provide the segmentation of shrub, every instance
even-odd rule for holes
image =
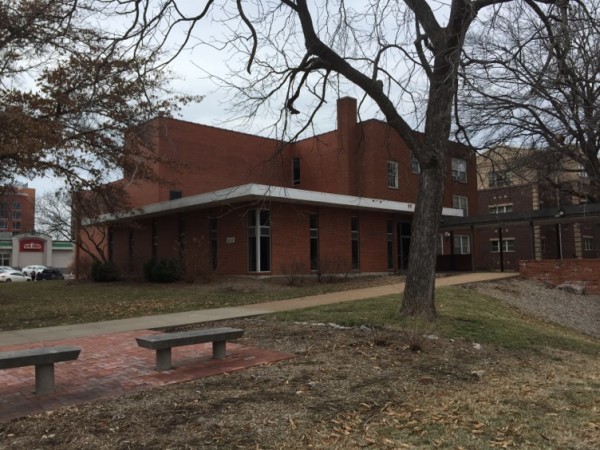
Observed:
[[[92,264],[91,271],[91,277],[94,281],[99,282],[109,282],[118,281],[120,278],[120,272],[118,266],[114,262],[106,261],[108,262],[97,261]]]
[[[299,284],[301,284],[304,279],[306,274],[310,272],[308,266],[305,262],[298,260],[292,260],[281,264],[281,272],[285,275],[288,285],[293,286]]]
[[[182,279],[183,273],[183,267],[180,259],[176,258],[166,259],[168,258],[163,258],[159,260],[152,259],[146,262],[143,267],[144,277],[146,280],[151,282],[166,283],[177,281]]]

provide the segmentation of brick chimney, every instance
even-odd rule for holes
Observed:
[[[360,177],[360,169],[362,162],[359,153],[358,128],[357,125],[357,100],[351,97],[342,97],[337,100],[337,125],[338,157],[346,160],[347,174],[347,190],[349,195],[359,195]]]

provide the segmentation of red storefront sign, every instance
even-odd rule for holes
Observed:
[[[24,239],[20,240],[19,245],[21,252],[44,252],[45,246],[45,241],[40,239],[28,238],[30,239]]]

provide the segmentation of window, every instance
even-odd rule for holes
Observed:
[[[108,236],[107,240],[108,242],[108,260],[112,262],[113,260],[114,262],[114,233],[112,228],[108,228]]]
[[[584,236],[583,239],[583,247],[584,251],[594,251],[595,249],[594,242],[594,238],[591,236]]]
[[[128,255],[130,264],[134,263],[133,262],[135,245],[135,237],[134,230],[130,228],[128,238]]]
[[[454,195],[452,196],[453,208],[460,209],[463,211],[463,216],[468,216],[468,199],[466,196]]]
[[[178,245],[179,255],[182,259],[183,258],[185,251],[185,218],[184,220],[181,216],[178,221]]]
[[[359,270],[359,224],[358,217],[351,217],[351,243],[352,265],[352,270]]]
[[[386,233],[387,255],[387,266],[388,270],[394,270],[393,243],[393,221],[388,220],[386,226]]]
[[[309,227],[310,249],[310,270],[318,270],[319,266],[319,231],[318,214],[312,213],[309,218]]]
[[[19,202],[14,202],[13,205],[13,210],[16,211],[21,211],[21,203]]]
[[[152,258],[155,259],[157,258],[158,243],[157,224],[154,220],[152,223],[151,240],[151,250]]]
[[[249,272],[266,272],[270,271],[271,259],[270,210],[250,210],[248,213],[248,242]]]
[[[21,230],[21,222],[19,221],[13,221],[13,226],[12,224],[13,230],[13,231],[17,231]]]
[[[412,173],[416,174],[420,174],[421,173],[421,169],[419,161],[418,161],[414,155],[412,156],[411,167]]]
[[[452,179],[460,182],[467,183],[466,160],[461,158],[452,158],[451,162],[452,168]]]
[[[490,205],[489,208],[489,213],[492,214],[501,214],[511,212],[513,211],[513,205],[511,204],[506,204],[502,205]]]
[[[500,187],[509,186],[512,184],[512,173],[504,171],[505,172],[499,172],[493,171],[488,174],[488,184],[490,188],[496,187]]]
[[[8,229],[8,220],[3,218],[0,218],[0,231],[4,231]]]
[[[216,217],[210,217],[209,220],[209,226],[210,248],[210,253],[211,269],[216,272],[217,266],[217,254],[218,246],[217,248],[218,240],[218,233],[217,235],[218,227],[218,221]]]
[[[454,235],[454,254],[470,254],[470,240],[469,236],[463,235]]]
[[[22,215],[21,211],[15,210],[13,212],[13,220],[21,220]]]
[[[0,265],[6,266],[10,266],[11,253],[0,253]]]
[[[586,179],[589,177],[584,165],[579,163],[578,170],[579,177]]]
[[[169,193],[169,200],[176,200],[182,198],[182,191],[178,190],[171,190]]]
[[[297,185],[300,184],[301,179],[300,174],[300,158],[293,158],[292,161],[292,179],[293,185]]]
[[[502,239],[502,252],[514,252],[514,238],[510,238],[506,239]],[[498,239],[492,239],[491,242],[492,252],[495,253],[499,253],[501,248],[500,245],[500,240]]]
[[[388,187],[394,189],[398,189],[398,162],[396,161],[388,161],[387,165],[388,169]]]
[[[0,203],[0,218],[8,218],[8,208],[6,204],[4,203]]]

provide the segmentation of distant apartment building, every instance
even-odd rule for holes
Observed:
[[[36,193],[35,189],[27,187],[26,185],[12,185],[10,186],[3,186],[0,192],[0,233],[9,233],[14,234],[19,233],[30,232],[34,230],[35,208],[35,199]]]
[[[545,161],[546,156],[538,151],[521,151],[509,148],[495,150],[477,158],[478,175],[478,190],[477,219],[473,224],[475,239],[474,261],[476,269],[499,270],[518,270],[518,260],[586,258],[598,258],[600,254],[600,205],[589,204],[584,200],[588,180],[586,174],[572,160],[564,159]]]

